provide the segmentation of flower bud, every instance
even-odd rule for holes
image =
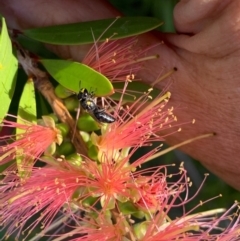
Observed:
[[[138,240],[142,240],[140,239],[144,238],[145,235],[148,228],[148,222],[140,222],[142,223],[135,224],[134,227],[134,232]]]
[[[90,137],[89,133],[82,131],[80,131],[80,135],[81,135],[85,143],[89,142],[90,141]]]
[[[63,138],[64,138],[68,135],[69,131],[69,126],[65,123],[58,123],[60,124],[56,124],[56,128],[59,130],[60,130],[61,133]]]
[[[129,201],[127,202],[118,202],[119,209],[121,212],[122,213],[125,215],[135,215],[133,214],[138,213],[140,214],[141,212],[141,216],[139,217],[139,214],[138,217],[139,218],[142,218],[144,217],[144,213],[142,211],[138,211],[140,210],[131,202]]]
[[[48,146],[48,147],[44,152],[45,155],[53,155],[55,153],[56,149],[56,144],[54,141],[52,144]]]
[[[56,153],[59,155],[63,155],[66,156],[72,154],[75,150],[74,146],[73,145],[70,141],[65,141],[67,142],[63,142],[59,147],[58,145]]]
[[[86,198],[82,201],[83,206],[88,207],[92,207],[93,204],[95,204],[98,198],[96,197],[92,197],[90,196]]]
[[[89,158],[90,158],[97,161],[98,159],[98,148],[94,145],[90,144],[88,150],[88,154]]]
[[[94,120],[92,116],[87,113],[83,113],[79,118],[77,122],[77,126],[79,130],[84,130],[82,131],[90,132],[95,131],[100,129],[99,124]]]
[[[79,108],[79,102],[76,97],[69,97],[65,99],[64,100],[64,104],[69,111],[76,111],[77,108]]]
[[[76,166],[80,166],[82,161],[82,157],[77,153],[75,152],[65,157],[65,159],[71,163]]]
[[[57,96],[58,97],[62,99],[66,98],[72,95],[74,93],[72,93],[61,85],[58,85],[55,89],[55,93]]]
[[[58,121],[58,117],[53,113],[47,115],[50,116],[54,121],[56,124]]]

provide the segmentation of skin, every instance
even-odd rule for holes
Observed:
[[[199,135],[214,132],[216,136],[194,142],[183,147],[182,150],[201,162],[210,170],[235,188],[240,190],[240,160],[239,156],[240,146],[240,79],[240,0],[182,0],[176,5],[174,13],[175,26],[179,34],[147,34],[141,37],[139,44],[153,44],[164,40],[165,44],[161,44],[150,50],[150,54],[159,54],[161,58],[147,62],[144,69],[140,74],[141,78],[150,83],[155,80],[160,72],[164,73],[176,66],[179,70],[171,76],[169,89],[172,94],[171,105],[180,107],[175,113],[178,118],[179,123],[186,122],[196,119],[195,125],[183,125],[183,130],[179,133],[168,137],[167,141],[172,145]],[[0,12],[6,17],[9,27],[20,29],[57,24],[91,20],[119,16],[118,12],[105,2],[97,0],[86,1],[82,0],[53,0],[49,1],[43,0],[14,0],[8,1],[0,0]],[[77,46],[67,47],[51,47],[53,51],[65,58],[81,59],[84,51],[82,47]],[[161,87],[169,83],[169,79],[157,85]]]

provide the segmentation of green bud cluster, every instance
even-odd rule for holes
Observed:
[[[93,160],[98,161],[98,156],[99,152],[97,146],[92,142],[91,137],[91,133],[97,134],[101,133],[101,128],[103,125],[98,122],[92,115],[83,110],[80,110],[80,105],[78,100],[75,94],[67,89],[60,85],[55,88],[55,93],[58,97],[62,99],[64,104],[74,119],[76,119],[76,131],[80,131],[79,132],[82,138],[86,145],[88,157]],[[76,151],[69,137],[69,127],[64,123],[58,123],[58,120],[54,114],[51,114],[50,117],[55,121],[56,127],[60,132],[63,139],[61,144],[56,146],[50,153],[56,158],[63,156],[68,161],[75,165],[79,165],[82,159],[80,155]],[[79,117],[76,113],[80,113]]]

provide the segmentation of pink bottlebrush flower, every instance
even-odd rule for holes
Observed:
[[[143,198],[144,194],[141,195],[142,191],[143,180],[150,183],[158,180],[164,175],[160,172],[156,172],[155,175],[149,176],[145,174],[151,172],[147,169],[144,176],[140,174],[144,172],[133,172],[136,168],[135,165],[129,164],[129,156],[115,163],[112,159],[108,159],[108,156],[103,156],[101,160],[101,166],[95,162],[89,161],[86,162],[86,169],[89,173],[89,179],[88,186],[90,189],[93,196],[98,197],[101,202],[103,209],[107,209],[115,207],[117,200],[126,201],[130,200],[135,203]],[[163,167],[161,167],[157,170],[159,170]],[[156,199],[160,199],[157,196]]]
[[[162,169],[166,169],[165,165],[164,167],[161,166],[157,168],[150,168],[139,171],[133,174],[134,176],[134,181],[136,185],[137,189],[136,188],[137,192],[135,196],[138,196],[138,199],[136,200],[136,204],[141,210],[145,210],[153,212],[153,211],[157,211],[158,208],[165,205],[165,202],[167,202],[169,198],[169,197],[174,194],[170,192],[171,188],[168,184],[166,179],[166,175],[162,170]]]
[[[204,240],[209,241],[237,241],[240,239],[239,210],[237,214],[228,214],[236,208],[238,204],[236,203],[228,210],[224,214],[222,209],[218,209],[194,214],[190,214],[193,210],[187,213],[184,213],[182,216],[172,220],[166,215],[171,206],[165,213],[160,211],[156,216],[144,226],[140,227],[137,227],[136,231],[139,235],[138,236],[139,240],[144,241],[173,241],[177,240],[188,241],[200,241]],[[229,226],[224,228],[220,227],[221,222],[225,223],[229,223]],[[216,217],[219,213],[223,213],[223,214],[219,217]]]
[[[67,237],[77,235],[78,238],[71,238],[75,241],[86,240],[120,240],[131,237],[144,241],[154,241],[160,240],[165,241],[178,240],[214,240],[209,232],[217,227],[218,223],[227,219],[227,213],[219,219],[208,218],[210,213],[190,215],[191,212],[185,213],[182,217],[172,220],[168,217],[168,212],[177,206],[183,206],[193,198],[188,198],[188,189],[190,185],[184,169],[180,167],[180,180],[172,182],[166,182],[166,167],[139,171],[134,171],[135,166],[131,164],[127,165],[126,159],[118,163],[111,160],[101,160],[101,165],[87,159],[78,167],[63,163],[53,167],[33,168],[32,174],[25,183],[14,172],[6,172],[0,188],[0,221],[7,229],[6,238],[17,231],[17,238],[22,233],[30,232],[41,222],[43,230],[40,235],[43,235],[55,225],[54,217],[60,212],[76,221],[73,230],[61,237]],[[142,220],[139,224],[135,224],[131,217],[132,212],[124,214],[124,206],[128,203],[132,204],[134,212],[141,212],[150,217],[146,220]],[[223,239],[237,234],[236,230],[239,220],[234,223],[235,228],[228,228],[229,232],[222,233],[222,240],[230,241],[232,239]],[[28,226],[27,221],[32,217],[39,214]],[[78,210],[84,211],[84,215],[79,215],[74,212]],[[185,198],[181,195],[186,192]],[[95,201],[88,201],[89,198]]]
[[[82,174],[81,170],[77,169],[73,169],[65,166],[64,168],[47,167],[41,168],[33,168],[31,176],[25,181],[22,180],[17,173],[9,171],[3,173],[6,177],[1,181],[0,192],[0,222],[3,227],[7,229],[6,238],[18,230],[16,236],[19,237],[23,233],[28,235],[35,227],[40,224],[45,231],[52,222],[56,214],[61,211],[66,215],[73,215],[73,213],[70,206],[74,204],[73,194],[78,188],[87,186],[87,176]],[[28,220],[35,215],[39,216],[28,225],[26,225]]]
[[[87,158],[79,167],[70,165],[65,162],[57,164],[53,167],[33,168],[31,175],[27,180],[23,181],[18,174],[12,171],[6,171],[2,174],[6,177],[1,181],[0,192],[0,222],[7,231],[6,238],[17,231],[17,237],[20,237],[21,233],[28,234],[41,223],[43,230],[46,231],[53,221],[56,214],[64,208],[65,214],[74,217],[74,219],[82,219],[74,214],[74,210],[94,210],[94,204],[98,203],[102,201],[106,211],[109,207],[109,203],[118,195],[124,194],[123,187],[130,178],[122,177],[123,172],[116,176],[118,168],[111,168],[110,165],[100,166]],[[93,206],[87,207],[88,198],[96,199]],[[30,225],[27,225],[28,220],[32,217],[40,214]],[[116,229],[108,224],[109,229]],[[70,209],[76,207],[72,210]]]
[[[0,163],[1,165],[9,162],[17,157],[21,161],[21,165],[25,166],[30,165],[44,153],[51,144],[61,142],[61,136],[59,130],[55,128],[54,121],[49,121],[49,117],[43,117],[45,124],[50,123],[50,125],[46,126],[37,125],[37,124],[29,122],[18,117],[9,115],[11,117],[16,119],[20,119],[21,123],[13,122],[15,121],[4,120],[2,124],[0,124],[2,128],[9,128],[12,132],[18,129],[18,134],[1,135],[0,140],[3,144],[0,148]]]
[[[129,169],[124,169],[121,164],[117,164],[112,161],[114,160],[110,160],[106,157],[103,157],[101,161],[103,162],[99,165],[95,162],[90,161],[86,162],[86,169],[91,173],[91,177],[89,181],[88,186],[90,188],[91,192],[94,196],[99,198],[105,208],[109,208],[110,206],[114,207],[117,196],[126,197],[130,195],[129,191],[126,187],[128,182],[131,178],[129,175],[130,171]]]
[[[151,145],[155,141],[163,141],[165,136],[169,135],[172,133],[167,134],[162,132],[167,129],[171,128],[173,123],[177,120],[173,113],[173,108],[166,109],[166,105],[170,96],[169,92],[156,98],[152,100],[149,99],[149,92],[138,99],[129,107],[121,107],[121,100],[115,114],[117,121],[108,126],[104,129],[102,129],[102,136],[99,137],[93,133],[92,137],[93,143],[99,148],[100,152],[106,152],[109,150],[120,150],[126,148],[135,147],[135,148],[143,146]],[[174,126],[177,127],[176,123]]]
[[[217,219],[216,214],[220,213],[224,210],[213,210],[190,215],[190,213],[184,214],[180,217],[172,220],[167,215],[168,212],[173,209],[173,206],[168,207],[167,203],[164,203],[163,207],[160,208],[157,214],[150,215],[150,220],[141,222],[134,224],[134,221],[130,219],[129,215],[125,217],[120,211],[119,213],[115,212],[114,217],[117,220],[121,219],[121,222],[124,223],[125,227],[121,226],[117,223],[107,224],[107,218],[100,223],[92,223],[87,220],[83,221],[81,227],[76,227],[76,229],[69,234],[79,235],[79,238],[71,239],[71,241],[90,240],[94,238],[97,240],[123,240],[121,239],[132,237],[132,240],[151,241],[173,241],[177,240],[188,241],[200,241],[204,240],[209,241],[238,241],[240,237],[239,213],[235,215],[239,218],[234,220],[234,214],[227,216],[224,214]],[[230,222],[229,227],[223,229],[218,225],[222,222],[227,222]],[[217,234],[211,233],[213,230],[221,232]],[[235,203],[231,209],[237,206]]]
[[[126,200],[115,198],[119,201],[115,208],[102,207],[102,210],[96,210],[93,205],[88,210],[83,217],[75,217],[77,221],[80,225],[76,225],[73,230],[68,233],[61,235],[60,238],[67,238],[72,241],[91,240],[123,240],[160,241],[172,241],[176,240],[191,241],[200,241],[204,240],[209,241],[217,240],[226,241],[237,241],[239,236],[239,217],[234,221],[231,222],[231,226],[218,235],[210,233],[214,229],[219,230],[219,222],[226,221],[232,217],[227,213],[238,205],[236,203],[231,209],[218,218],[212,217],[224,210],[214,210],[195,214],[191,214],[192,211],[185,213],[181,217],[171,220],[168,214],[175,206],[183,206],[183,211],[186,203],[193,198],[182,197],[184,191],[188,194],[188,186],[190,186],[185,170],[181,168],[181,178],[176,182],[168,184],[164,187],[166,191],[162,193],[158,193],[158,199],[161,201],[155,203],[155,210],[151,209],[151,206],[147,207],[149,204],[153,205],[152,199],[149,203],[147,197],[141,186],[143,174],[148,174],[145,172],[133,173],[132,179],[128,179],[133,185],[125,185],[125,188],[131,188],[132,192],[128,199],[132,201],[135,197],[140,196],[139,200],[144,198],[143,204],[146,208],[145,213],[150,217],[146,220],[143,220],[136,224],[132,218],[130,213],[124,215],[124,208],[119,208],[119,202],[125,204]],[[155,185],[157,185],[157,180],[161,180],[157,176],[157,170],[154,170],[152,179],[149,183],[156,181]],[[95,196],[94,189],[95,185],[90,182],[90,190]],[[96,176],[96,185],[99,179],[94,171],[92,178]],[[137,188],[141,195],[133,195]],[[137,201],[132,204],[141,205],[141,201]],[[106,184],[111,181],[106,179]],[[99,188],[96,186],[95,192]],[[181,202],[176,203],[176,199]],[[71,238],[73,235],[78,237]],[[92,169],[88,172],[91,172],[95,169]],[[147,179],[152,176],[146,176]],[[104,179],[104,174],[101,181]]]
[[[159,202],[163,199],[166,192],[166,178],[164,177],[164,173],[160,172],[163,168],[165,171],[165,167],[159,167],[155,172],[152,170],[136,171],[137,166],[143,162],[143,160],[152,155],[155,151],[150,152],[140,158],[131,164],[129,162],[131,154],[126,155],[125,157],[117,155],[115,156],[102,154],[100,160],[100,164],[94,161],[89,160],[84,163],[85,167],[84,169],[88,172],[89,179],[88,183],[88,187],[92,195],[97,198],[96,202],[100,201],[102,208],[105,210],[111,209],[116,207],[118,201],[124,202],[129,201],[136,204],[136,206],[144,206],[141,202],[146,196],[145,205],[151,203],[151,207],[159,205]],[[153,188],[146,193],[144,189],[146,187],[150,187],[152,184]],[[152,197],[147,196],[151,192]],[[162,195],[160,198],[160,193],[162,190]]]
[[[217,240],[232,241],[237,241],[240,237],[239,222],[240,224],[239,207],[237,213],[233,213],[233,210],[238,207],[238,203],[235,203],[225,214],[223,209],[212,210],[200,213],[192,214],[195,209],[203,204],[212,200],[212,199],[202,202],[190,211],[186,212],[185,209],[185,204],[195,198],[206,180],[206,176],[200,187],[193,197],[188,197],[189,190],[188,190],[191,185],[188,179],[186,171],[181,166],[180,170],[181,176],[179,180],[172,183],[168,182],[166,196],[163,192],[158,194],[164,197],[155,207],[155,212],[151,208],[151,202],[148,202],[147,194],[143,199],[146,208],[148,207],[150,218],[145,222],[138,224],[134,227],[134,232],[139,241],[172,241],[176,240],[191,241],[200,241],[204,240],[209,241]],[[179,218],[171,219],[167,214],[176,207],[183,207],[183,213]],[[223,229],[218,225],[222,222],[229,222],[229,226]],[[216,217],[216,214],[224,213],[220,217]],[[185,198],[181,195],[185,193]],[[217,230],[219,234],[215,234]]]
[[[137,38],[128,38],[126,39],[117,40],[111,41],[107,40],[102,43],[96,43],[91,48],[87,54],[82,61],[82,63],[87,65],[104,75],[112,81],[125,81],[130,75],[134,79],[134,75],[140,70],[141,66],[140,62],[146,59],[143,57],[150,47],[143,49],[139,49],[141,48],[135,46],[137,42]]]
[[[124,216],[116,216],[116,219],[112,220],[108,213],[99,212],[95,211],[94,213],[88,213],[84,218],[80,219],[81,221],[81,225],[77,226],[73,231],[62,236],[61,234],[61,238],[67,236],[69,241],[90,241],[94,240],[99,241],[122,241],[124,236],[127,231],[127,223]],[[75,238],[71,238],[72,234],[78,236]]]
[[[100,213],[100,216],[112,210],[119,210],[119,202],[130,202],[137,207],[152,204],[144,210],[153,209],[153,205],[158,207],[168,200],[168,194],[165,186],[165,193],[151,193],[152,197],[147,199],[146,193],[143,189],[143,185],[147,186],[142,182],[144,178],[150,184],[156,183],[152,186],[156,186],[158,181],[162,178],[161,185],[165,179],[159,169],[154,172],[152,176],[146,176],[150,171],[132,173],[134,166],[128,165],[125,158],[120,164],[107,159],[101,160],[102,164],[100,165],[93,161],[87,159],[78,167],[69,165],[64,162],[54,167],[33,168],[31,175],[26,181],[22,180],[17,173],[10,171],[4,172],[5,178],[1,181],[0,192],[0,221],[7,229],[6,238],[18,230],[17,237],[22,233],[31,232],[37,225],[41,223],[43,228],[43,233],[47,231],[49,226],[54,223],[54,218],[59,211],[64,207],[64,213],[83,223],[82,217],[76,216],[73,210],[86,210],[87,212]],[[125,226],[120,221],[118,225],[102,221],[101,223],[109,232],[115,235],[125,230]],[[32,216],[41,214],[34,222],[27,226],[27,222]],[[96,204],[101,204],[100,212],[94,209]],[[95,200],[92,204],[88,204],[88,198]],[[100,235],[99,231],[92,229],[93,233]],[[86,234],[86,229],[83,229],[83,233]],[[71,210],[72,206],[76,208]],[[124,215],[121,219],[125,219]]]
[[[92,160],[85,160],[80,167],[72,166],[64,162],[54,167],[33,168],[31,175],[26,181],[23,181],[16,172],[8,171],[4,172],[5,178],[1,181],[0,192],[0,222],[7,231],[6,235],[2,238],[7,238],[18,230],[16,236],[20,237],[21,234],[28,235],[41,223],[43,234],[47,232],[48,228],[54,223],[54,218],[58,212],[62,212],[67,215],[77,220],[83,221],[82,217],[74,214],[74,210],[82,210],[95,213],[96,212],[94,204],[99,203],[101,197],[110,197],[120,195],[121,190],[117,188],[118,183],[113,184],[113,181],[119,181],[119,177],[115,177],[109,173],[103,171],[102,181],[100,171],[106,168],[95,165]],[[116,226],[110,224],[101,222],[109,236],[116,235]],[[89,197],[96,199],[95,203],[88,207],[87,202]],[[35,220],[28,225],[27,221],[35,215],[39,215]],[[111,202],[105,198],[104,203]],[[119,222],[123,230],[124,228],[123,224]],[[105,206],[103,213],[108,210]],[[106,175],[107,179],[103,179],[103,175]],[[118,187],[124,187],[120,183]],[[82,231],[86,233],[86,229]],[[113,191],[111,190],[111,183]],[[99,234],[101,232],[94,232]]]

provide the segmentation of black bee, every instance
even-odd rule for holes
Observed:
[[[77,97],[79,101],[82,108],[86,111],[93,115],[99,122],[106,123],[112,123],[116,121],[116,119],[112,116],[110,114],[106,113],[104,109],[102,109],[98,106],[96,104],[94,101],[94,96],[93,92],[88,92],[88,90],[84,88],[82,88],[77,95]]]
[[[93,112],[96,108],[97,106],[94,101],[94,96],[93,92],[88,92],[88,90],[84,88],[82,88],[77,95],[77,97],[79,101],[82,108],[88,112]]]

